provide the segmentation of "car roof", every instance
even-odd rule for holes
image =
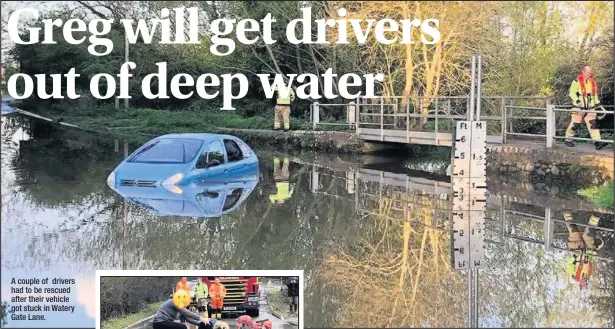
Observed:
[[[218,138],[227,138],[238,139],[234,136],[221,134],[203,133],[180,133],[178,134],[168,134],[160,136],[154,139],[194,139],[201,140],[206,142]]]

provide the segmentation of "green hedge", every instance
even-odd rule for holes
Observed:
[[[600,186],[596,186],[584,189],[578,192],[579,194],[589,198],[597,205],[605,208],[614,206],[614,182],[610,181]]]

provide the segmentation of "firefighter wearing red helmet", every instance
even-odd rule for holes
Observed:
[[[237,328],[240,329],[255,329],[254,321],[253,320],[250,316],[246,315],[243,315],[237,318]]]
[[[240,329],[272,329],[273,325],[271,321],[267,319],[255,322],[254,321],[251,316],[245,315],[243,315],[238,318],[237,319],[237,328]]]
[[[272,329],[273,324],[272,323],[270,320],[264,320],[262,323],[262,324],[261,328],[264,329]]]

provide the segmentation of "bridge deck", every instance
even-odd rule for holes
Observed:
[[[453,138],[452,133],[446,132],[431,132],[415,131],[397,130],[385,129],[385,130],[370,128],[358,128],[358,134],[360,139],[371,141],[378,141],[402,143],[444,146],[452,146],[452,142]],[[487,143],[501,143],[502,139],[501,136],[487,136]]]
[[[446,132],[432,132],[380,129],[358,128],[358,135],[360,139],[368,141],[376,141],[409,144],[416,144],[440,146],[452,146],[452,133]],[[574,153],[607,156],[613,156],[613,151],[612,146],[597,151],[591,143],[577,143],[575,147],[566,147],[562,141],[554,143],[553,148],[564,149]],[[497,136],[487,135],[487,143],[497,145],[502,144],[522,147],[530,149],[546,149],[546,145],[545,141],[528,140],[511,139],[510,136],[504,144],[501,136]]]

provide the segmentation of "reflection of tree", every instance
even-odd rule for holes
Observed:
[[[594,265],[594,271],[589,299],[592,305],[594,305],[595,309],[605,320],[602,321],[602,327],[614,327],[613,310],[615,307],[615,297],[613,294],[614,289],[613,282],[615,265],[611,263],[603,261],[597,261]]]
[[[608,269],[613,264],[599,261],[595,264],[589,291],[580,291],[578,285],[570,281],[565,270],[565,259],[569,252],[564,250],[544,250],[542,245],[503,237],[493,234],[493,241],[487,243],[486,267],[480,270],[480,308],[479,313],[483,321],[497,321],[487,326],[511,327],[612,327],[612,314],[613,296],[609,294],[612,288],[612,274]],[[527,220],[517,223],[518,235],[541,239],[535,232],[542,232],[541,222],[532,222]],[[499,222],[500,218],[496,211],[490,214],[495,222]],[[526,213],[530,211],[526,206]]]
[[[387,188],[376,200],[376,205],[371,212],[371,223],[366,226],[357,243],[340,247],[338,251],[329,255],[319,269],[318,275],[335,287],[343,292],[339,309],[343,310],[343,316],[337,317],[335,325],[343,327],[386,326],[416,327],[421,326],[464,326],[465,294],[464,279],[450,267],[449,233],[436,227],[439,218],[446,213],[446,202],[437,199],[430,195],[412,192],[408,194],[395,192]]]
[[[10,164],[16,177],[16,184],[22,192],[26,193],[30,199],[39,205],[54,207],[70,203],[90,207],[94,204],[107,204],[113,192],[106,187],[105,180],[108,174],[121,159],[120,154],[113,152],[113,145],[88,134],[68,129],[60,129],[54,130],[52,136],[43,128],[50,125],[32,122],[26,126],[30,133],[34,134],[30,140],[20,142],[18,151]]]

